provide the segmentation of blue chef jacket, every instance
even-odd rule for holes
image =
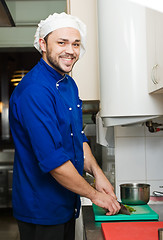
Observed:
[[[69,160],[70,160],[81,175],[83,172],[83,142],[88,140],[82,130],[82,103],[78,96],[78,89],[73,79],[69,75],[62,76],[52,68],[42,59],[39,63],[24,77],[14,91],[10,99],[10,126],[15,146],[15,156],[14,163],[12,205],[13,203],[13,213],[16,219],[26,222],[45,225],[59,224],[69,221],[74,215],[75,212],[78,217],[80,206],[80,200],[79,196],[63,187],[53,178],[49,172]]]

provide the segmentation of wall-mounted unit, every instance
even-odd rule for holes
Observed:
[[[149,67],[149,56],[152,61],[152,56],[150,53],[154,47],[148,38],[148,28],[150,19],[149,16],[149,9],[145,7],[127,0],[98,0],[98,18],[99,40],[100,73],[101,93],[101,110],[100,114],[103,120],[105,126],[110,126],[132,124],[140,122],[144,122],[150,119],[163,115],[163,94],[149,94],[148,87],[148,81],[151,81],[151,74],[152,68]],[[160,30],[158,38],[162,39],[163,33],[163,20],[160,24]],[[159,67],[163,69],[163,62],[161,62]],[[163,56],[163,50],[159,54]],[[155,11],[156,15],[159,12]]]

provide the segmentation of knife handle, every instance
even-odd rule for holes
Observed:
[[[163,228],[159,228],[161,229],[158,229],[158,238],[159,240],[163,240]]]

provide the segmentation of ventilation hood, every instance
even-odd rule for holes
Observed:
[[[133,116],[117,117],[104,117],[102,118],[104,126],[105,127],[116,126],[120,125],[118,126],[125,126],[141,124],[147,121],[155,119],[161,117],[156,115],[157,116]]]
[[[15,26],[15,24],[8,8],[5,1],[4,0],[0,0],[0,27],[11,27]]]

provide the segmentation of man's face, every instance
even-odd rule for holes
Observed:
[[[47,37],[47,42],[45,42],[45,51],[43,51],[43,59],[52,67],[57,71],[62,74],[69,73],[72,69],[74,65],[79,58],[80,52],[80,35],[79,31],[73,28],[66,27],[68,28],[61,28],[56,30],[49,34],[48,39]]]

